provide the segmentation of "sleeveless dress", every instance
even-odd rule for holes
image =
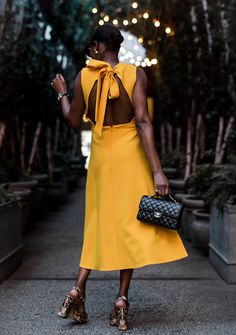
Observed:
[[[154,195],[154,184],[152,171],[140,141],[134,117],[131,122],[109,126],[103,125],[107,99],[119,98],[119,87],[113,74],[118,76],[132,102],[132,94],[136,79],[136,66],[129,64],[118,63],[113,69],[107,62],[91,60],[86,68],[82,69],[81,76],[81,83],[87,111],[89,95],[96,81],[97,85],[95,120],[95,125],[84,113],[84,120],[91,122],[92,131],[91,152],[87,173],[85,203],[85,214],[83,243],[79,265],[84,268],[103,271],[107,271],[141,267],[145,265],[163,263],[180,259],[188,256],[187,252],[177,231],[173,231],[168,229],[149,225],[136,219],[139,203],[142,195]]]

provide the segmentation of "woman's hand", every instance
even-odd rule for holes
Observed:
[[[169,194],[169,183],[163,171],[157,171],[159,172],[154,172],[154,182],[156,191],[159,195],[164,196],[168,194]]]
[[[57,93],[67,93],[67,86],[63,76],[60,74],[56,74],[55,78],[53,79],[52,80],[51,85]]]

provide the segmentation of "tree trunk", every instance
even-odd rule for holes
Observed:
[[[200,145],[201,134],[202,120],[202,115],[200,112],[197,116],[196,132],[195,137],[194,151],[193,158],[192,168],[193,172],[195,172],[198,158],[199,157]]]
[[[24,17],[24,0],[18,0],[18,8],[19,6],[18,12],[16,16],[15,23],[16,29],[15,27],[15,31],[16,35],[15,38],[16,40],[19,35],[21,31],[23,21]]]
[[[181,137],[182,131],[180,127],[177,127],[176,132],[176,145],[175,149],[178,153],[180,151],[181,139]]]
[[[165,130],[165,125],[166,124],[162,123],[160,129],[161,145],[161,153],[164,154],[166,153],[166,145]]]
[[[212,48],[213,40],[210,25],[209,21],[208,8],[208,0],[202,0],[202,5],[204,14],[205,24],[207,34],[208,44],[208,50],[211,55],[212,52]]]
[[[219,157],[219,163],[222,163],[226,147],[228,139],[229,136],[232,129],[232,128],[234,121],[234,116],[231,116],[229,120],[226,128],[224,137],[223,142],[221,146]]]
[[[26,129],[26,125],[27,125],[25,121],[23,124],[22,131],[22,133],[20,145],[20,156],[21,168],[24,175],[25,172],[25,155],[24,157],[25,150],[25,145]]]
[[[42,125],[43,124],[39,122],[36,129],[33,142],[32,148],[28,164],[27,174],[29,175],[30,174],[32,169],[32,165],[34,161],[35,155],[37,149],[39,136],[40,136]]]
[[[192,125],[191,118],[189,115],[187,122],[187,136],[186,153],[186,162],[185,175],[184,179],[187,180],[189,177],[191,173],[191,169],[192,151]]]
[[[223,135],[224,123],[224,118],[221,116],[219,119],[219,125],[217,138],[216,147],[215,159],[214,163],[216,164],[220,162],[220,154],[222,139]]]
[[[1,148],[5,134],[6,130],[6,123],[0,123],[0,148]]]
[[[170,123],[167,123],[167,127],[168,143],[168,151],[169,153],[173,152],[173,128]]]
[[[6,8],[6,2],[8,1],[4,0],[1,0],[0,3],[0,40],[1,42],[3,29],[4,25],[4,21]]]
[[[46,134],[46,148],[48,163],[48,168],[49,180],[51,183],[53,179],[52,162],[52,157],[51,140],[51,130],[48,126]]]

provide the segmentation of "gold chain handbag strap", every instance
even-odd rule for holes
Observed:
[[[157,194],[155,194],[148,197],[164,198],[165,196],[164,197]],[[176,204],[177,204],[177,202],[170,194],[166,195]]]

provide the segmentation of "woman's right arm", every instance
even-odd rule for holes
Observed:
[[[148,112],[146,90],[147,92],[147,78],[145,73],[142,68],[137,67],[137,76],[132,99],[135,112],[136,124],[138,133],[143,147],[153,172],[154,181],[155,187],[160,195],[165,195],[169,193],[169,188],[168,181],[162,169],[161,163],[155,145],[153,128]]]
[[[81,70],[76,77],[74,81],[73,90],[73,98],[71,104],[67,96],[64,96],[61,100],[61,106],[63,115],[68,125],[73,128],[79,128],[81,123],[83,114],[85,109],[85,105],[82,88],[81,81]],[[57,74],[54,79],[53,79],[51,84],[54,89],[57,93],[66,93],[67,91],[67,86],[65,80],[61,74]]]

